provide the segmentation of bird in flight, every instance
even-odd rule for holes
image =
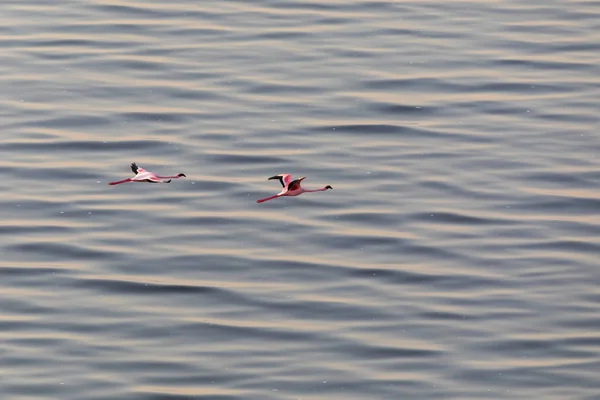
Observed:
[[[147,171],[142,168],[137,166],[135,162],[131,164],[131,168],[134,174],[137,174],[133,178],[129,178],[119,181],[114,182],[110,182],[109,185],[114,185],[131,182],[137,182],[160,183],[170,183],[172,179],[176,179],[182,177],[186,177],[186,175],[182,173],[175,176],[159,176],[151,172]],[[169,180],[162,180],[167,179]]]
[[[265,198],[256,200],[258,201],[255,202],[260,203],[273,199],[280,197],[287,196],[297,196],[303,193],[325,191],[329,189],[334,189],[329,185],[322,188],[313,190],[306,189],[301,186],[301,182],[307,177],[302,177],[292,181],[292,176],[289,174],[278,174],[267,179],[269,180],[278,179],[283,187],[282,191],[275,195]]]

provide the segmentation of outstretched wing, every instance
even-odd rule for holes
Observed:
[[[280,182],[283,188],[286,188],[289,184],[292,179],[292,176],[289,174],[281,174],[273,176],[267,179],[270,179],[268,180],[274,179],[278,179]]]
[[[135,162],[131,164],[131,168],[134,174],[136,174],[136,175],[140,173],[146,172],[147,171],[142,168],[137,166],[137,165]]]
[[[150,183],[161,183],[162,181],[158,178],[156,176],[150,175],[145,180]]]
[[[287,186],[287,191],[293,191],[299,189],[300,187],[301,182],[303,178],[299,178],[301,179],[297,179],[289,183],[288,188]]]

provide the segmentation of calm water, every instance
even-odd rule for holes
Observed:
[[[600,340],[600,1],[330,1],[62,0],[4,0],[1,10],[0,116],[2,120],[0,226],[0,393],[2,399],[120,400],[205,399],[217,400],[342,399],[600,399]],[[279,183],[266,179],[279,172],[305,177],[309,189],[331,184],[335,190],[257,204],[254,200],[279,192]],[[108,187],[107,182],[131,177],[130,162],[162,174],[187,173],[187,177],[166,185],[134,184]]]

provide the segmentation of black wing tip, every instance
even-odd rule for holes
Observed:
[[[131,165],[131,168],[134,173],[137,174],[138,167],[136,163],[137,162],[133,162]]]
[[[273,176],[269,178],[268,179],[268,180],[277,179],[279,180],[283,188],[284,187],[285,189],[285,183],[284,185],[283,177],[280,175],[277,175]]]

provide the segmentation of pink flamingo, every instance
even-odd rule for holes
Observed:
[[[303,193],[312,192],[316,192],[325,191],[329,189],[334,189],[329,185],[319,189],[311,190],[306,189],[301,186],[301,182],[307,177],[302,177],[298,179],[292,181],[292,176],[289,174],[280,174],[268,178],[268,180],[277,179],[279,180],[283,187],[283,190],[279,193],[275,195],[265,198],[259,199],[255,202],[260,203],[280,197],[287,196],[297,196]]]
[[[142,168],[137,166],[135,162],[130,165],[132,170],[136,175],[132,178],[130,178],[119,181],[114,182],[110,182],[109,185],[114,185],[131,182],[137,182],[160,183],[170,183],[172,179],[176,179],[182,177],[186,177],[186,175],[182,173],[175,176],[159,176],[147,171]],[[161,179],[170,179],[165,181]]]

